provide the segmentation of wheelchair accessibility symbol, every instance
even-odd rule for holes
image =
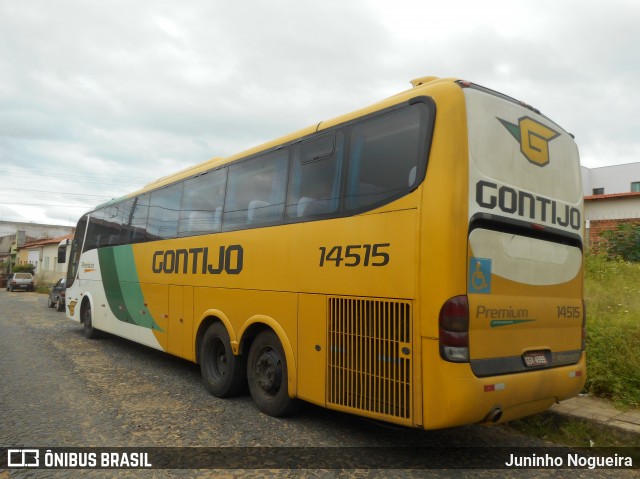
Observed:
[[[491,259],[471,257],[469,265],[468,290],[469,293],[488,294],[491,292]]]

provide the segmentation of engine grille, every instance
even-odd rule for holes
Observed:
[[[409,302],[359,298],[329,297],[329,335],[328,374],[329,378],[328,403],[347,410],[367,411],[369,416],[392,419],[396,422],[410,423],[412,418],[412,351],[411,336],[412,332],[411,307]]]

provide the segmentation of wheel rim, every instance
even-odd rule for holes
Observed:
[[[255,374],[256,378],[256,382],[262,391],[269,396],[274,396],[279,392],[281,385],[283,373],[282,366],[282,360],[276,351],[272,349],[266,349],[261,353],[256,362]]]

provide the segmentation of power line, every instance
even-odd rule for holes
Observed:
[[[17,166],[8,166],[2,171],[12,171],[16,172],[31,171],[37,173],[43,172],[60,173],[60,168],[44,168],[29,166]],[[88,178],[94,178],[111,179],[114,177],[91,174],[86,175],[79,175]]]
[[[6,206],[10,205],[19,206],[29,206],[50,207],[73,208],[90,208],[95,205],[55,205],[47,203],[26,203],[0,202],[0,205],[4,205]]]
[[[19,188],[3,188],[3,191],[14,191],[27,192],[42,193],[46,193],[64,196],[74,196],[89,197],[110,199],[110,196],[102,195],[95,195],[80,193],[70,193],[54,191],[39,190],[35,190]]]
[[[141,186],[148,183],[154,179],[152,178],[148,179],[140,178],[130,178],[112,177],[92,175],[80,175],[66,172],[64,178],[66,180],[72,179],[86,182],[106,184],[124,184],[137,186]],[[9,167],[3,169],[4,176],[36,177],[40,178],[48,173],[55,174],[60,174],[60,169],[46,169],[25,167],[23,168],[13,168]]]

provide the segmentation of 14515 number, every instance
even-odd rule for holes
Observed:
[[[343,266],[347,267],[368,266],[382,267],[388,264],[390,260],[390,256],[386,249],[390,247],[390,243],[382,243],[378,244],[349,245],[345,246],[320,247],[320,259],[319,266],[323,267],[328,263],[333,263],[335,267]]]

